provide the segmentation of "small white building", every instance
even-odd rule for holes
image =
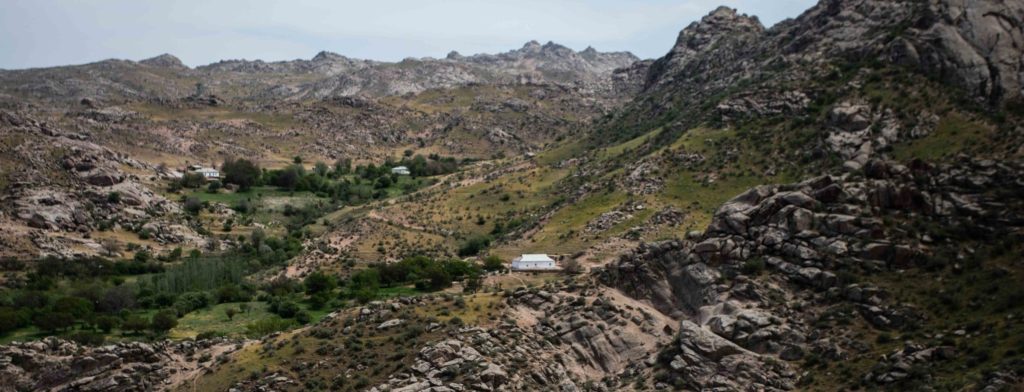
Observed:
[[[405,166],[396,166],[391,169],[391,173],[395,175],[410,175],[411,173],[409,169]]]
[[[554,260],[545,254],[524,254],[514,259],[513,258],[511,270],[514,271],[555,271],[560,269]]]
[[[219,179],[220,177],[219,171],[213,168],[194,165],[189,167],[191,173],[197,173],[203,175],[204,179],[211,180]]]

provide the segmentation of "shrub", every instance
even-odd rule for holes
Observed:
[[[291,321],[277,317],[270,317],[252,323],[247,326],[247,329],[250,335],[257,337],[280,331],[286,330],[294,324]]]
[[[305,287],[306,293],[312,295],[323,292],[328,292],[334,289],[337,285],[336,280],[332,277],[320,271],[316,271],[306,277],[303,283]]]
[[[765,268],[765,264],[762,258],[755,258],[754,259],[750,259],[743,263],[741,270],[744,274],[749,275],[759,275]]]
[[[150,321],[139,315],[131,315],[124,320],[122,324],[122,328],[137,334],[138,333],[149,328],[149,322]]]
[[[308,312],[304,311],[300,311],[295,314],[295,320],[300,324],[305,324],[309,323],[312,319],[312,317]]]
[[[463,243],[458,250],[458,254],[460,257],[464,257],[477,255],[481,251],[490,245],[491,238],[485,236],[474,236]]]
[[[153,316],[150,325],[150,329],[159,334],[166,332],[177,326],[177,314],[176,310],[167,309],[160,311]]]
[[[187,197],[184,202],[184,207],[185,211],[189,213],[194,215],[198,214],[201,210],[203,206],[202,202],[198,198],[194,197]]]
[[[499,257],[495,255],[490,255],[483,259],[483,269],[487,271],[495,271],[504,270],[505,268],[503,260]]]

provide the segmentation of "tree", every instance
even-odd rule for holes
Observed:
[[[84,319],[93,313],[93,304],[87,300],[76,297],[61,297],[54,302],[53,311],[55,312],[67,314],[77,319]]]
[[[123,321],[122,326],[123,329],[137,334],[144,330],[148,329],[150,325],[149,321],[143,317],[139,315],[130,315]]]
[[[27,314],[12,308],[0,308],[0,334],[6,333],[25,325],[27,320]]]
[[[121,249],[120,244],[116,241],[112,239],[103,239],[101,244],[107,257],[113,257],[119,253]]]
[[[326,177],[329,169],[327,164],[321,161],[319,161],[315,163],[314,168],[314,173],[322,177]]]
[[[159,334],[165,333],[174,328],[177,324],[177,314],[174,310],[168,309],[160,311],[153,316],[150,325],[150,329]]]
[[[582,272],[582,267],[578,260],[574,259],[570,259],[563,263],[562,268],[563,271],[570,274],[577,274]]]
[[[109,289],[104,293],[98,304],[98,308],[102,311],[109,313],[117,313],[123,310],[132,308],[135,303],[135,296],[131,289],[125,285],[120,286],[116,286]]]
[[[203,206],[202,202],[198,198],[189,196],[185,199],[184,203],[184,207],[187,212],[194,215],[198,214],[201,210]]]
[[[312,319],[311,315],[308,312],[304,311],[300,311],[296,313],[295,318],[296,321],[301,324],[305,324],[309,323]]]
[[[207,186],[207,192],[210,193],[217,193],[219,190],[223,185],[220,181],[216,180],[212,180]]]
[[[429,284],[428,288],[433,291],[440,290],[451,286],[452,282],[452,276],[439,265],[434,264],[431,265],[423,271],[427,279]]]
[[[502,259],[495,255],[490,255],[483,259],[483,269],[487,271],[499,271],[505,269],[504,263]]]
[[[50,332],[54,332],[65,329],[74,325],[75,320],[73,316],[69,314],[54,312],[46,312],[35,315],[37,316],[33,318],[33,322],[39,329]]]
[[[229,320],[233,320],[234,316],[239,313],[238,309],[233,307],[229,307],[225,309],[225,313]]]
[[[185,173],[179,181],[179,186],[187,188],[198,188],[205,182],[205,178],[202,174],[198,173]]]
[[[103,315],[96,318],[95,323],[96,326],[105,333],[110,333],[113,329],[117,327],[120,321],[117,317],[107,315]]]
[[[312,295],[323,292],[328,292],[334,289],[337,285],[335,279],[331,276],[327,275],[320,271],[316,271],[305,278],[304,283],[306,293]]]
[[[221,169],[225,182],[237,185],[241,191],[246,191],[256,184],[262,174],[261,169],[254,163],[246,159],[238,158],[240,159],[229,159],[224,162]]]
[[[348,174],[351,172],[351,168],[352,162],[351,158],[340,158],[334,162],[334,176],[336,177],[342,175]]]
[[[485,236],[474,236],[462,244],[458,251],[458,255],[462,257],[473,256],[477,254],[485,248],[490,245],[490,238]]]
[[[284,318],[290,318],[295,316],[300,310],[299,306],[294,302],[285,300],[280,302],[271,304],[271,311]]]
[[[291,165],[281,170],[276,172],[271,182],[273,185],[290,190],[294,190],[298,184],[300,179],[305,175],[305,171],[302,165]]]
[[[482,277],[478,274],[471,274],[465,279],[464,284],[464,291],[469,293],[473,293],[479,291],[483,285],[483,281]]]

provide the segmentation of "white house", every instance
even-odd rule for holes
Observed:
[[[512,271],[554,271],[560,269],[552,258],[545,254],[524,254],[512,260]]]
[[[409,169],[405,166],[396,166],[391,169],[391,173],[397,175],[410,175],[411,173]]]
[[[189,167],[191,172],[201,174],[205,179],[210,180],[219,179],[220,177],[219,171],[213,168],[194,165]]]

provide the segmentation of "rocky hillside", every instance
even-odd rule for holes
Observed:
[[[129,379],[146,389],[189,390],[502,391],[799,390],[1017,390],[1024,387],[1024,326],[1021,322],[1024,248],[1024,4],[1010,2],[823,0],[798,17],[767,28],[756,18],[722,6],[685,28],[665,56],[654,60],[532,43],[508,53],[375,63],[328,53],[290,62],[227,61],[190,70],[168,55],[140,62],[108,62],[58,70],[0,72],[7,97],[32,97],[2,111],[8,195],[2,217],[18,230],[4,244],[14,255],[40,246],[39,233],[82,232],[64,237],[87,238],[90,218],[108,217],[125,227],[174,220],[179,206],[145,190],[159,158],[249,156],[284,165],[292,155],[371,160],[397,156],[401,150],[475,158],[424,185],[359,204],[307,204],[322,212],[283,232],[295,247],[288,249],[255,234],[255,223],[232,232],[230,223],[261,218],[245,209],[205,213],[191,229],[223,224],[226,229],[196,238],[213,254],[239,255],[252,269],[234,288],[212,287],[167,299],[139,290],[147,304],[170,303],[181,323],[160,334],[108,334],[126,340],[157,338],[155,344],[82,347],[57,339],[0,346],[0,377],[20,389],[117,390]],[[566,271],[536,274],[500,272],[502,259],[533,252],[553,254]],[[111,187],[124,187],[146,214],[102,196]],[[27,293],[46,289],[23,287],[11,304],[33,303]],[[191,306],[198,294],[216,297],[219,303]],[[127,352],[125,361],[85,361]],[[264,264],[274,253],[287,256],[283,264]],[[183,365],[184,375],[166,374],[169,364]],[[196,338],[196,343],[168,342],[163,337]],[[135,355],[157,346],[168,355]],[[68,373],[76,368],[92,369],[82,379]]]

